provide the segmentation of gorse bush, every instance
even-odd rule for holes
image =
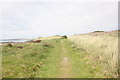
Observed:
[[[93,31],[96,32],[105,32],[103,31]]]
[[[65,35],[61,37],[64,39],[66,39],[69,38]]]

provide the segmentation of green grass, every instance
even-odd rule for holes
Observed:
[[[88,54],[85,53],[87,52],[82,49],[78,49],[74,47],[74,49],[72,45],[75,45],[72,43],[68,40],[69,41],[65,41],[65,46],[68,52],[68,55],[71,60],[70,59],[72,66],[71,65],[72,69],[72,78],[100,78],[104,76],[101,74],[101,71],[99,66],[95,67],[92,63],[91,65],[91,62],[87,57]]]
[[[104,35],[94,36],[82,35],[72,36],[68,38],[70,39],[62,39],[62,38],[42,40],[42,42],[40,43],[31,43],[15,44],[11,47],[4,45],[2,47],[2,60],[3,66],[2,64],[3,69],[2,71],[4,73],[2,74],[3,78],[59,78],[65,75],[67,76],[70,75],[69,77],[72,78],[115,78],[118,76],[117,71],[118,70],[117,67],[118,63],[117,61],[118,51],[117,47],[118,43],[117,42],[117,38],[116,34],[111,34],[113,35]],[[24,49],[17,48],[18,46],[22,46],[23,48]],[[68,59],[67,60],[64,64],[64,58]],[[44,46],[45,44],[51,46]],[[60,71],[63,69],[65,71]],[[64,65],[60,64],[63,63]]]
[[[60,43],[61,39],[56,40],[56,43],[54,44],[54,46],[55,44],[54,49],[52,49],[51,53],[47,55],[49,56],[46,61],[44,65],[45,66],[41,68],[38,72],[39,72],[37,76],[36,74],[36,77],[41,78],[59,78],[60,70],[60,65],[59,65],[62,55],[61,57],[60,51],[61,53],[60,48],[61,48]]]
[[[22,78],[26,77],[24,78],[34,77],[37,73],[38,70],[42,67],[48,56],[54,48],[54,46],[57,41],[58,40],[46,40],[48,41],[43,41],[40,43],[28,43],[20,44],[16,44],[11,47],[6,46],[8,45],[3,45],[2,52],[2,60],[3,66],[2,64],[3,70],[3,79],[4,77],[9,78]],[[49,47],[42,46],[45,44],[49,44],[51,46]],[[18,46],[22,46],[23,48],[24,49],[17,48]]]

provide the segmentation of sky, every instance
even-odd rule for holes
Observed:
[[[118,28],[118,4],[117,0],[97,0],[99,1],[91,0],[58,0],[34,0],[35,1],[31,0],[20,0],[4,0],[1,7],[1,13],[0,17],[1,17],[0,23],[1,25],[1,29],[0,34],[3,39],[23,38],[33,38],[50,36],[57,35],[68,35],[81,34],[91,32],[98,30],[107,31],[117,30]]]

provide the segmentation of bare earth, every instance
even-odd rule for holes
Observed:
[[[71,76],[71,67],[70,60],[68,56],[68,53],[63,43],[64,42],[60,42],[62,43],[62,48],[61,53],[63,57],[62,56],[61,63],[61,73],[60,78],[70,78]]]

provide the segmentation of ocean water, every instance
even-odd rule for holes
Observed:
[[[0,39],[0,42],[23,42],[30,41],[28,39]]]

